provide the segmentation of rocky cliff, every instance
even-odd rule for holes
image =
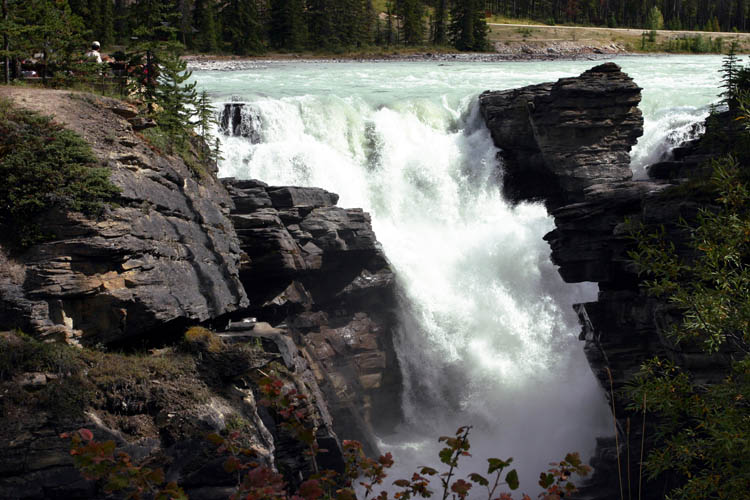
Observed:
[[[616,64],[608,63],[593,68],[578,77],[508,91],[483,93],[479,98],[482,111],[504,163],[504,189],[513,200],[545,200],[557,228],[545,236],[552,250],[552,258],[565,282],[597,282],[600,288],[596,302],[575,305],[582,327],[581,337],[590,367],[607,393],[614,396],[622,464],[622,477],[626,477],[626,449],[640,450],[641,431],[640,418],[625,409],[629,401],[621,390],[644,361],[656,355],[667,356],[691,370],[698,379],[709,380],[721,374],[727,361],[719,357],[708,357],[687,347],[678,348],[662,334],[663,327],[675,321],[675,311],[667,304],[643,292],[640,279],[627,253],[633,248],[625,220],[664,226],[679,248],[685,234],[677,225],[679,218],[693,219],[700,204],[686,195],[664,194],[674,183],[705,171],[706,149],[693,144],[677,150],[676,158],[650,168],[660,179],[631,181],[628,152],[643,131],[641,114],[637,107],[641,90]],[[615,498],[620,496],[615,439],[601,439],[594,462],[596,473],[586,495],[590,498]],[[662,498],[667,485],[664,477],[644,485],[644,498]],[[631,470],[638,470],[637,457],[632,453]]]
[[[249,311],[256,316],[280,324],[297,341],[312,364],[318,382],[325,392],[340,433],[368,444],[371,452],[377,449],[372,435],[371,413],[375,407],[379,413],[377,421],[385,424],[398,418],[400,406],[393,404],[393,395],[400,393],[400,377],[392,342],[392,330],[395,325],[395,306],[394,277],[372,230],[369,215],[360,209],[346,209],[335,206],[339,196],[317,188],[273,187],[258,181],[224,179],[235,205],[231,215],[245,253],[239,274],[250,298]]]
[[[69,212],[48,213],[42,229],[56,238],[17,254],[0,248],[0,331],[19,328],[33,338],[4,333],[0,358],[3,415],[0,445],[8,452],[0,461],[0,498],[92,498],[99,494],[76,473],[59,433],[83,426],[94,429],[97,439],[113,439],[135,457],[167,464],[167,477],[180,481],[194,498],[225,498],[234,481],[220,471],[221,462],[203,437],[209,431],[243,430],[262,462],[279,468],[292,486],[311,469],[311,462],[271,412],[256,404],[259,376],[272,372],[308,398],[310,416],[319,445],[330,452],[315,459],[321,467],[339,469],[343,466],[336,430],[363,441],[374,452],[370,413],[375,406],[397,418],[399,409],[390,403],[401,386],[390,334],[393,326],[394,278],[371,228],[369,216],[361,210],[336,207],[338,196],[316,188],[271,187],[257,181],[217,180],[215,174],[175,155],[166,155],[137,132],[145,125],[133,108],[114,100],[77,93],[4,88],[1,94],[28,109],[54,114],[55,120],[87,139],[97,159],[111,170],[111,180],[122,192],[97,220]],[[187,327],[198,324],[212,327],[191,341],[184,335]],[[84,346],[84,350],[56,351],[56,342]],[[24,357],[38,351],[45,355]]]
[[[511,90],[482,93],[479,98],[481,110],[504,164],[504,188],[506,196],[513,200],[543,200],[552,207],[584,200],[584,190],[594,184],[631,179],[629,150],[643,131],[641,111],[637,108],[640,98],[640,88],[613,63],[605,63],[585,72],[578,77],[561,79],[554,83],[547,83]]]
[[[47,337],[63,337],[90,345],[121,342],[129,338],[166,334],[165,329],[182,330],[186,324],[204,321],[236,310],[248,304],[239,276],[239,243],[228,216],[232,201],[214,175],[197,175],[180,157],[161,155],[135,133],[127,118],[136,118],[136,111],[118,101],[56,91],[38,91],[26,101],[20,90],[2,89],[11,99],[18,91],[17,102],[31,110],[54,111],[55,119],[88,140],[101,164],[110,168],[112,182],[122,190],[118,200],[98,219],[92,220],[75,213],[59,212],[49,214],[42,223],[42,231],[56,236],[53,241],[34,246],[24,253],[11,258],[12,264],[24,272],[4,273],[0,278],[0,327],[18,328]]]

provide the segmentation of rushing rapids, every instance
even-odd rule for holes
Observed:
[[[402,404],[406,419],[402,427],[381,435],[383,449],[393,450],[405,473],[416,465],[436,462],[436,436],[452,433],[460,425],[473,424],[474,471],[487,456],[515,457],[523,485],[532,485],[539,470],[571,449],[591,453],[596,435],[611,434],[605,401],[587,365],[576,338],[579,328],[570,304],[594,298],[596,287],[564,285],[549,259],[549,249],[541,237],[553,227],[542,205],[533,204],[509,205],[500,195],[496,152],[476,107],[476,95],[482,90],[514,87],[576,74],[594,64],[582,62],[456,65],[380,63],[269,65],[250,72],[197,72],[197,81],[223,103],[233,95],[246,104],[227,118],[232,134],[223,138],[221,175],[259,179],[274,184],[318,186],[340,194],[339,206],[364,208],[372,214],[373,225],[402,287],[401,325],[397,345],[405,387]],[[661,158],[704,117],[715,94],[719,59],[714,57],[628,58],[619,62],[644,90],[645,133],[632,155],[632,170],[642,177],[645,165]]]

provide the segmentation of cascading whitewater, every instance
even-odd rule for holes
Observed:
[[[478,91],[498,86],[481,80],[499,79],[505,88],[564,76],[541,71],[538,66],[509,65],[510,72],[531,68],[531,74],[499,75],[494,67],[475,65],[430,68],[426,73],[414,72],[415,65],[353,65],[268,68],[253,75],[253,91],[247,93],[242,114],[244,136],[223,137],[221,175],[259,179],[272,184],[318,186],[340,194],[340,206],[364,208],[372,214],[373,225],[403,289],[400,329],[396,343],[404,378],[403,406],[407,421],[391,434],[381,436],[383,448],[395,452],[398,468],[391,476],[404,477],[418,465],[437,463],[437,436],[452,433],[460,425],[473,425],[471,470],[482,471],[485,457],[514,458],[527,491],[532,491],[539,471],[569,451],[593,452],[594,436],[611,434],[608,410],[576,339],[579,328],[570,304],[595,299],[594,287],[565,285],[549,260],[549,249],[541,237],[553,226],[542,205],[526,204],[510,207],[500,196],[496,151],[474,105]],[[666,108],[649,93],[649,87],[633,75],[643,87],[647,134],[633,152],[633,167],[636,174],[654,157],[654,145],[699,119],[705,102],[680,103]],[[213,92],[237,94],[247,87],[234,72],[226,75],[198,74],[199,81]],[[566,63],[571,74],[579,73],[584,63]]]

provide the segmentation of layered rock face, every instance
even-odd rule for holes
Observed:
[[[121,189],[120,197],[99,220],[91,220],[74,213],[52,213],[43,221],[42,232],[55,235],[55,240],[32,247],[22,255],[15,256],[8,261],[23,272],[0,275],[0,329],[20,328],[46,337],[59,336],[89,344],[118,342],[133,336],[144,336],[157,329],[164,335],[165,324],[182,328],[187,322],[198,322],[234,311],[246,305],[247,299],[239,278],[240,247],[228,216],[232,201],[214,176],[196,174],[180,158],[158,154],[134,133],[132,125],[121,116],[124,104],[110,99],[46,92],[38,100],[59,103],[55,118],[91,142],[96,157],[111,170],[111,181]]]
[[[193,498],[226,498],[236,482],[221,473],[222,459],[206,447],[205,432],[240,429],[258,452],[260,461],[278,467],[293,489],[312,467],[300,442],[284,431],[272,413],[256,405],[258,374],[277,372],[287,386],[307,396],[308,411],[319,445],[330,452],[316,459],[320,468],[341,469],[343,464],[335,429],[375,450],[370,417],[376,409],[381,423],[400,416],[400,377],[391,337],[394,321],[394,277],[372,231],[369,215],[360,210],[335,207],[339,196],[316,188],[271,187],[257,181],[218,181],[212,172],[195,172],[180,158],[163,154],[134,132],[134,110],[114,100],[66,92],[36,91],[28,102],[12,88],[1,91],[24,107],[47,112],[54,108],[55,119],[86,138],[100,162],[108,167],[121,194],[99,219],[93,220],[74,213],[51,212],[43,222],[43,230],[56,238],[15,255],[0,247],[0,331],[19,328],[43,341],[61,340],[90,347],[85,373],[35,371],[13,375],[0,366],[0,393],[14,395],[0,400],[3,413],[0,443],[8,453],[0,462],[0,498],[94,498],[92,484],[81,480],[58,433],[84,426],[94,429],[97,439],[113,439],[137,460],[149,455],[160,465],[166,462],[168,477],[181,483]],[[203,347],[187,356],[183,336],[187,325],[210,324],[224,344],[219,351]],[[59,415],[48,405],[47,393],[67,398],[84,414]],[[99,353],[100,343],[112,348],[157,347],[133,358]],[[22,342],[9,333],[9,345]]]
[[[504,189],[515,200],[545,200],[557,228],[545,236],[552,250],[552,258],[565,282],[596,282],[600,286],[597,301],[575,306],[582,325],[581,339],[591,368],[608,395],[613,391],[623,473],[617,471],[617,450],[614,439],[601,439],[593,463],[597,470],[583,497],[601,499],[620,498],[619,477],[626,478],[626,449],[640,450],[641,434],[640,415],[626,410],[629,400],[623,392],[626,384],[644,361],[657,355],[669,357],[690,370],[700,380],[716,379],[724,370],[726,360],[719,357],[710,358],[685,346],[678,348],[663,335],[663,328],[678,319],[676,311],[663,301],[647,295],[641,288],[641,281],[628,255],[633,246],[627,222],[662,225],[680,250],[685,234],[676,224],[681,217],[691,221],[698,209],[698,202],[685,198],[665,197],[660,193],[671,185],[667,180],[698,174],[704,170],[700,165],[705,156],[694,144],[677,150],[677,158],[651,168],[665,180],[631,181],[628,152],[643,129],[641,113],[636,107],[640,99],[640,88],[614,64],[608,63],[591,69],[578,77],[516,90],[482,94],[480,103],[496,144],[500,149],[506,171]],[[667,477],[643,485],[644,498],[661,498],[669,488]],[[631,452],[630,470],[637,471],[639,466],[637,454]],[[542,186],[532,184],[535,175]],[[554,102],[554,95],[560,96],[562,102]],[[637,488],[637,474],[631,488]]]
[[[630,179],[632,174],[629,168],[629,152],[636,140],[643,132],[642,116],[637,107],[640,100],[640,88],[613,63],[605,63],[585,72],[578,77],[561,79],[554,83],[539,84],[518,89],[482,93],[479,98],[480,108],[504,163],[504,188],[506,196],[513,200],[543,199],[550,207],[583,200],[585,189],[593,184]]]
[[[374,451],[371,425],[373,409],[378,409],[378,421],[386,425],[399,414],[400,375],[392,342],[392,332],[395,322],[394,277],[371,228],[369,215],[360,209],[346,209],[335,206],[339,196],[317,188],[273,187],[258,181],[226,179],[225,183],[235,203],[231,218],[237,230],[245,256],[240,268],[240,276],[250,298],[249,312],[283,326],[303,348],[326,395],[339,434],[360,439]]]

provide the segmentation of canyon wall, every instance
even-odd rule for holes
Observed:
[[[601,438],[594,461],[595,475],[582,496],[601,499],[620,497],[620,477],[626,478],[626,450],[641,450],[640,414],[625,409],[630,402],[623,390],[644,361],[657,356],[667,356],[689,370],[699,380],[715,380],[725,371],[728,359],[721,356],[709,357],[693,347],[677,346],[663,334],[665,326],[673,323],[680,317],[671,305],[646,293],[642,288],[641,278],[627,253],[635,246],[627,224],[663,225],[680,252],[684,252],[685,230],[678,226],[679,219],[693,220],[701,203],[684,195],[665,195],[664,191],[691,176],[705,174],[706,153],[694,144],[677,150],[676,159],[650,167],[651,180],[633,181],[629,165],[629,151],[643,131],[642,117],[639,108],[640,88],[612,62],[589,69],[580,76],[509,91],[485,92],[479,98],[481,109],[496,145],[501,148],[505,194],[513,201],[545,201],[557,227],[543,238],[550,243],[552,261],[559,266],[559,273],[568,283],[595,282],[599,287],[597,301],[575,305],[582,327],[580,338],[592,370],[609,397],[614,399],[622,465],[621,476],[617,469],[617,450],[614,439]],[[644,485],[644,498],[662,498],[669,485],[669,478],[661,477]],[[630,470],[638,471],[638,454],[631,453]],[[636,491],[637,474],[632,475],[634,483],[622,489]]]
[[[235,480],[221,471],[222,458],[211,450],[204,434],[240,428],[262,462],[278,468],[292,486],[313,469],[309,459],[272,412],[257,404],[260,374],[273,373],[309,400],[308,415],[320,447],[329,451],[317,457],[318,466],[342,470],[343,462],[337,433],[362,440],[368,452],[376,452],[370,415],[373,410],[399,419],[400,374],[391,339],[395,302],[394,277],[371,228],[369,215],[361,210],[335,207],[338,196],[320,189],[268,186],[258,181],[217,180],[213,165],[162,152],[137,132],[147,126],[134,108],[113,99],[60,91],[2,89],[3,95],[29,110],[54,113],[55,120],[84,137],[121,192],[100,218],[90,219],[78,213],[55,211],[45,215],[41,229],[55,238],[19,252],[0,246],[0,329],[2,346],[18,369],[0,370],[0,383],[13,397],[4,398],[0,444],[7,452],[0,462],[0,496],[4,498],[93,498],[100,494],[77,473],[59,432],[91,427],[97,439],[111,439],[138,459],[149,456],[165,463],[168,478],[179,481],[193,498],[227,498]],[[71,366],[25,371],[24,353],[37,350],[45,354],[50,341],[88,348],[69,355]],[[209,327],[192,342],[184,335],[187,328],[199,324]],[[49,402],[55,394],[63,398],[64,412]],[[22,329],[32,340],[8,331]]]

